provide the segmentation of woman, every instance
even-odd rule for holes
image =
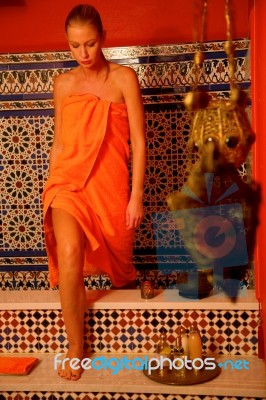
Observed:
[[[114,286],[121,287],[135,281],[136,273],[132,260],[132,254],[134,231],[141,223],[143,216],[143,193],[146,155],[145,146],[145,126],[143,105],[137,76],[131,68],[108,62],[101,51],[105,36],[100,16],[95,8],[89,5],[77,5],[68,15],[65,25],[67,39],[72,53],[79,65],[75,68],[58,76],[54,83],[55,131],[50,157],[50,175],[43,194],[44,210],[44,228],[49,267],[51,286],[59,285],[61,305],[69,343],[67,358],[83,358],[83,332],[85,305],[85,290],[83,276],[94,273],[100,269],[109,275]],[[67,361],[59,371],[59,375],[67,379],[78,380],[81,374],[81,368],[73,370]],[[129,142],[131,142],[133,173],[130,193],[128,164],[129,158]]]

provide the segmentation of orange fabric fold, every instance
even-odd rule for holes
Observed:
[[[115,286],[121,286],[136,278],[136,271],[132,263],[132,258],[134,231],[126,229],[126,210],[129,199],[129,173],[128,169],[129,155],[129,128],[126,105],[101,100],[90,94],[68,96],[64,101],[62,111],[62,139],[64,147],[47,182],[43,193],[44,213],[44,229],[51,287],[58,285],[58,270],[55,241],[51,217],[51,208],[60,208],[65,210],[75,217],[85,233],[86,241],[84,249],[85,253],[84,276],[103,272],[109,275]]]
[[[28,374],[33,367],[39,362],[38,358],[32,357],[15,357],[1,356],[0,359],[0,374],[7,374],[24,375]]]

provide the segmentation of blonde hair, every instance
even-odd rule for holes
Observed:
[[[99,12],[92,5],[86,4],[81,4],[76,6],[69,12],[69,13],[65,21],[65,31],[67,32],[69,26],[74,23],[79,23],[86,24],[94,26],[97,30],[101,37],[102,36],[104,31],[101,18]]]

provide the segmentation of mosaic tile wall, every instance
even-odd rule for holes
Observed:
[[[46,53],[12,54],[0,54],[0,129],[1,133],[0,150],[1,190],[0,211],[1,215],[0,238],[0,284],[3,289],[34,289],[47,288],[47,262],[42,231],[42,208],[40,197],[48,172],[48,155],[53,135],[53,107],[52,94],[53,78],[60,73],[75,66],[69,52],[52,52]],[[141,229],[137,230],[134,249],[134,262],[139,271],[150,269],[156,271],[158,262],[152,224],[152,214],[166,210],[165,198],[168,193],[182,188],[189,168],[194,159],[189,152],[187,146],[191,114],[185,110],[182,101],[184,95],[190,88],[194,81],[193,66],[193,57],[197,46],[193,44],[169,45],[115,48],[105,49],[105,55],[109,59],[132,67],[138,75],[145,107],[147,138],[147,171],[145,191],[145,217]],[[224,42],[204,43],[205,61],[200,80],[201,87],[208,89],[213,98],[228,97],[228,63],[223,48]],[[247,89],[250,83],[246,70],[246,57],[249,40],[238,40],[236,44],[236,70],[235,77],[241,88]],[[191,261],[187,254],[178,258],[177,265],[185,265]],[[159,263],[169,263],[167,251]],[[243,176],[248,172],[245,165],[240,172]],[[97,284],[93,278],[92,287],[96,288]],[[171,253],[171,243],[166,246]],[[251,272],[251,286],[254,279]]]
[[[245,311],[205,310],[122,310],[109,309],[107,310],[91,310],[87,312],[85,319],[85,350],[89,353],[107,352],[116,353],[154,353],[162,330],[166,330],[169,343],[173,348],[177,335],[178,328],[182,325],[188,332],[191,322],[196,321],[202,337],[202,346],[204,354],[257,355],[257,342],[258,312],[250,310]],[[40,353],[67,352],[67,342],[64,324],[61,311],[57,310],[19,310],[9,311],[0,311],[0,353]]]

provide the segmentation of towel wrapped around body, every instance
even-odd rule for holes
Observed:
[[[83,272],[85,277],[99,272],[108,274],[114,286],[122,286],[136,278],[136,271],[132,263],[132,256],[134,233],[133,229],[126,229],[126,210],[130,195],[128,162],[129,164],[129,128],[126,105],[122,103],[114,103],[101,99],[91,94],[70,95],[64,99],[62,109],[62,134],[63,148],[47,181],[43,192],[44,214],[44,230],[51,287],[58,285],[58,268],[56,243],[54,235],[51,214],[51,207],[59,208],[68,212],[76,218],[85,233],[85,260]]]

